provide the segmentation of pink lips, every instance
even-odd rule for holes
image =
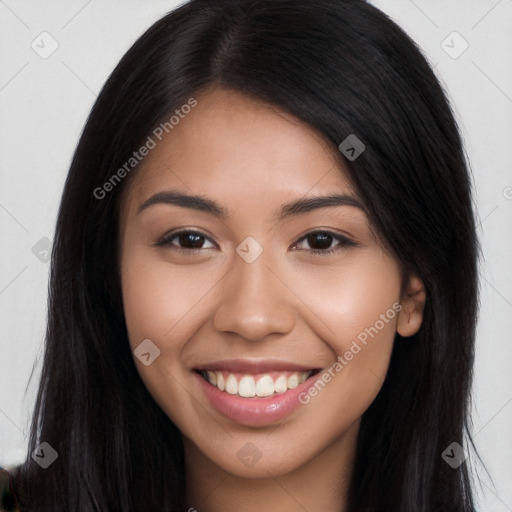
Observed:
[[[231,359],[233,360],[216,361],[198,366],[195,367],[196,370],[223,370],[234,373],[243,373],[252,374],[269,372],[274,371],[307,371],[312,369],[311,367],[283,361],[275,360],[259,360]]]
[[[199,373],[194,372],[196,379],[214,408],[226,417],[242,425],[254,427],[261,427],[282,421],[294,411],[301,404],[298,398],[300,394],[308,389],[311,385],[311,381],[315,376],[313,375],[297,387],[283,393],[261,398],[257,397],[245,398],[222,391],[208,382]],[[249,374],[268,373],[275,371],[307,371],[313,368],[280,361],[262,361],[232,360],[215,362],[195,368],[198,370],[223,370],[233,373],[245,373]]]

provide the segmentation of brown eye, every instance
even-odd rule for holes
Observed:
[[[205,237],[197,233],[190,232],[186,233],[183,233],[174,238],[177,239],[181,247],[190,248],[201,248],[205,241]]]
[[[316,232],[311,232],[304,236],[294,247],[299,249],[304,250],[317,254],[329,254],[337,250],[352,246],[356,246],[357,243],[343,235],[328,231],[314,231]]]
[[[322,232],[312,234],[308,234],[306,238],[309,245],[312,249],[316,250],[320,249],[321,250],[329,249],[334,239],[334,238],[331,234]]]
[[[214,248],[215,246],[206,235],[198,231],[184,230],[178,232],[170,233],[161,238],[158,242],[153,245],[158,246],[171,246],[171,247],[183,250],[194,250]],[[211,244],[205,247],[204,244]]]

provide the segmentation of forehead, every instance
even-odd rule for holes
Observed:
[[[186,192],[217,197],[220,202],[246,204],[249,198],[258,199],[260,204],[280,202],[308,194],[333,193],[354,193],[341,162],[341,158],[334,148],[317,132],[305,123],[277,107],[228,89],[216,88],[196,96],[197,105],[174,119],[175,124],[159,140],[154,137],[156,144],[145,158],[129,186],[126,196],[126,206],[133,209],[151,195],[167,188],[179,188]]]

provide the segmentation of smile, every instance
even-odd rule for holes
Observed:
[[[198,372],[209,383],[221,391],[234,395],[246,398],[261,397],[267,397],[277,394],[281,394],[296,388],[314,374],[318,373],[318,370],[300,371],[285,371],[254,374],[246,374],[236,373],[220,370],[208,370]]]
[[[282,361],[263,361],[231,360],[214,362],[194,369],[193,374],[206,401],[219,413],[225,417],[239,424],[252,427],[262,427],[271,425],[282,421],[301,405],[298,398],[301,393],[306,391],[313,384],[314,376],[322,370],[315,368],[309,369],[305,366]]]

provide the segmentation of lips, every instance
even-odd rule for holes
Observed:
[[[198,371],[217,370],[222,370],[234,373],[243,373],[252,374],[276,371],[295,371],[300,372],[318,369],[314,367],[291,362],[274,359],[259,360],[255,359],[232,359],[230,360],[223,360],[213,361],[207,364],[199,365],[194,368]]]
[[[281,421],[301,404],[297,397],[312,385],[312,377],[322,370],[318,368],[313,368],[290,362],[271,360],[231,360],[214,362],[194,368],[194,372],[201,389],[212,406],[225,416],[240,424],[253,427],[269,425]]]

